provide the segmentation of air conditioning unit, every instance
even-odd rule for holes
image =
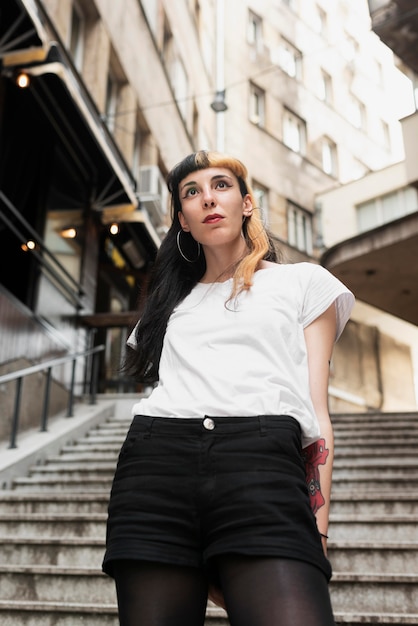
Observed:
[[[168,192],[165,180],[158,166],[156,165],[149,165],[147,166],[140,166],[139,171],[138,192],[141,205],[145,207],[154,226],[158,227],[165,219],[167,211],[167,200]]]

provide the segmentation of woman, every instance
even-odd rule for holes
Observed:
[[[168,175],[168,186],[172,196],[172,224],[158,253],[143,313],[128,342],[127,370],[143,382],[158,382],[151,394],[134,405],[132,425],[120,453],[110,499],[104,572],[115,578],[121,626],[202,626],[208,596],[226,608],[231,626],[330,626],[334,623],[328,589],[331,572],[326,549],[334,438],[327,405],[329,365],[333,344],[342,331],[353,306],[354,296],[325,269],[312,263],[280,264],[255,204],[244,165],[235,158],[205,150],[185,157]]]

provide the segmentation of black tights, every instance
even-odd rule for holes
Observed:
[[[216,564],[231,626],[335,626],[326,579],[316,567],[301,561],[271,558],[245,557],[228,555],[217,559]],[[119,610],[120,626],[204,626],[208,587],[205,573],[197,569],[154,563],[122,561],[116,563],[114,568]]]

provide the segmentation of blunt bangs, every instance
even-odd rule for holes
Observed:
[[[174,214],[181,210],[181,205],[178,190],[180,182],[187,176],[195,171],[214,167],[225,168],[230,170],[237,178],[239,184],[240,192],[243,197],[249,193],[254,205],[254,196],[250,187],[247,181],[248,174],[247,169],[241,161],[231,156],[222,154],[215,151],[208,151],[202,150],[189,155],[171,169],[167,177],[167,184],[169,192],[172,194],[172,207]]]

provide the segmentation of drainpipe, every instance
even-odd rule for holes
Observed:
[[[217,0],[216,5],[216,96],[219,97],[223,100],[225,93],[224,62],[224,0]],[[220,110],[216,111],[216,150],[220,152],[224,152],[225,142],[225,120],[224,111],[227,109],[225,104],[225,108],[221,107]]]

